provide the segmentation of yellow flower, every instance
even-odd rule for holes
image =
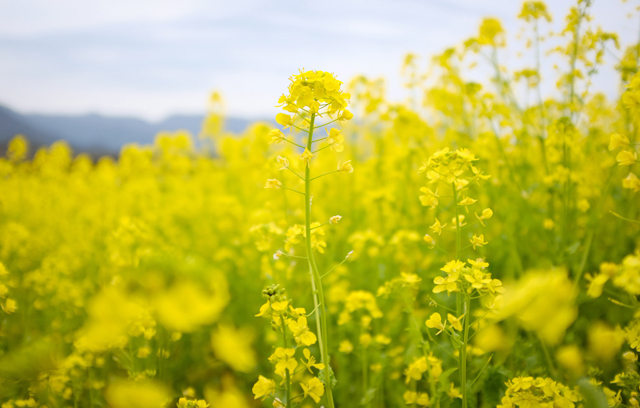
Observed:
[[[413,362],[405,369],[404,374],[406,378],[405,382],[408,384],[412,379],[417,381],[421,379],[423,373],[427,371],[428,367],[427,359],[424,355]]]
[[[435,239],[428,234],[427,233],[424,237],[424,241],[428,244],[430,248],[432,248],[434,247],[436,243]]]
[[[237,328],[230,324],[219,324],[217,329],[212,332],[211,339],[211,344],[216,357],[229,365],[235,372],[250,372],[254,369],[256,362],[255,350],[251,343],[253,338],[252,332],[249,327]]]
[[[445,326],[442,322],[441,314],[437,313],[433,313],[430,317],[425,323],[427,327],[432,328],[441,329],[435,334],[437,335],[441,333],[445,328]]]
[[[616,157],[617,162],[621,166],[630,166],[636,163],[637,159],[637,153],[626,150],[622,150]]]
[[[360,335],[359,340],[360,345],[362,345],[365,349],[368,348],[372,340],[372,338],[370,334],[368,333],[364,333]]]
[[[11,139],[7,148],[7,157],[12,161],[17,162],[21,161],[25,159],[29,150],[29,143],[26,138],[22,135],[17,135]]]
[[[567,345],[559,348],[556,353],[556,359],[559,364],[577,376],[583,375],[584,370],[584,364],[582,354],[579,347],[575,345]]]
[[[458,290],[457,282],[458,278],[458,273],[453,273],[445,278],[441,277],[437,277],[433,280],[436,285],[433,290],[433,293],[438,293],[442,292],[446,290],[449,294],[452,292],[457,292]]]
[[[313,373],[311,369],[313,367],[319,370],[323,370],[325,366],[321,363],[316,363],[315,357],[311,355],[311,352],[306,347],[303,351],[304,356],[307,360],[308,361],[303,361],[303,363],[307,368],[310,373]]]
[[[205,408],[209,407],[209,403],[208,405],[205,400],[189,400],[183,397],[179,399],[177,406],[179,408]]]
[[[165,407],[172,397],[163,386],[154,382],[142,381],[135,381],[115,380],[105,391],[105,397],[107,401],[107,406],[114,408],[145,407],[145,408],[156,407]],[[38,404],[21,405],[27,407],[36,407]]]
[[[542,17],[546,19],[547,23],[551,21],[551,16],[547,10],[546,4],[542,1],[524,1],[521,11],[518,17],[523,19],[526,21],[537,20]]]
[[[327,132],[327,141],[330,146],[330,149],[338,153],[344,151],[343,141],[344,143],[344,138],[340,131],[334,128],[329,129],[325,128]]]
[[[454,229],[456,229],[458,224],[461,228],[462,227],[466,225],[465,221],[464,221],[466,217],[464,215],[460,214],[457,219],[458,222],[456,224],[456,217],[452,218],[451,222],[452,224],[451,228]]]
[[[441,234],[443,228],[449,224],[445,223],[444,225],[441,225],[438,219],[436,219],[434,224],[429,228],[439,235]]]
[[[434,207],[438,205],[439,203],[437,191],[435,193],[430,190],[430,189],[426,187],[421,187],[420,191],[426,194],[419,196],[420,201],[423,206],[430,206]]]
[[[269,361],[276,364],[275,369],[276,373],[284,377],[287,369],[291,373],[293,373],[298,364],[298,363],[294,357],[296,350],[291,348],[286,349],[282,347],[277,347],[273,354],[269,357]]]
[[[406,404],[408,405],[415,404],[418,396],[417,392],[411,391],[407,391],[403,394],[403,398]]]
[[[266,378],[261,375],[260,374],[258,382],[255,383],[252,389],[252,391],[255,395],[254,399],[262,398],[262,400],[266,399],[267,397],[272,395],[275,391],[276,385],[274,381]]]
[[[307,166],[311,165],[310,164],[311,158],[312,160],[313,155],[306,147],[300,158],[302,160],[306,163]]]
[[[324,395],[324,386],[322,382],[318,378],[314,377],[305,384],[304,383],[300,383],[304,393],[304,398],[309,396],[317,403],[319,403],[322,395]]]
[[[346,354],[350,354],[353,350],[354,348],[352,344],[349,340],[343,340],[339,345],[339,352],[341,352]]]
[[[353,113],[348,110],[345,109],[338,117],[338,119],[337,119],[339,122],[351,120],[353,117]]]
[[[316,343],[317,339],[316,335],[312,332],[310,330],[307,325],[307,321],[306,317],[302,316],[296,320],[289,321],[288,327],[293,333],[295,339],[298,345],[310,346]]]
[[[485,225],[483,221],[489,219],[493,216],[493,212],[491,209],[487,208],[488,209],[484,209],[481,216],[478,216],[477,212],[476,214],[475,214],[479,221],[484,227]]]
[[[466,264],[465,262],[457,260],[453,260],[453,261],[448,262],[441,270],[449,274],[454,273],[460,272],[460,271]]]
[[[487,244],[489,243],[485,241],[484,242],[484,237],[482,234],[479,236],[477,236],[474,234],[470,241],[472,245],[474,250],[476,249],[476,246],[482,247]]]
[[[509,291],[498,311],[497,319],[501,320],[511,316],[518,316],[517,321],[524,329],[534,331],[546,342],[550,345],[558,344],[564,337],[565,330],[571,325],[578,315],[578,309],[574,303],[576,295],[574,284],[569,280],[566,272],[558,269],[531,271],[523,276]]]
[[[281,143],[285,138],[285,136],[281,130],[278,129],[274,129],[269,132],[267,136],[271,138],[270,139],[269,144],[276,143]]]
[[[428,394],[426,393],[419,393],[417,398],[416,400],[416,404],[420,406],[425,406],[423,407],[429,406],[430,403]]]
[[[281,315],[285,313],[289,305],[289,301],[277,301],[275,302],[271,302],[270,306],[274,313],[278,315]]]
[[[618,133],[612,133],[610,136],[610,140],[609,147],[608,147],[610,151],[620,147],[624,148],[628,147],[630,143],[629,139],[625,136]]]
[[[462,396],[458,388],[455,387],[453,383],[450,383],[450,387],[448,391],[446,392],[450,399],[452,400],[455,398],[463,399],[462,398]]]
[[[270,188],[279,189],[282,187],[282,183],[279,180],[275,179],[268,179],[266,183],[264,188]]]
[[[617,357],[621,347],[624,342],[625,334],[623,330],[619,327],[612,327],[605,323],[600,321],[596,321],[591,324],[589,328],[588,337],[589,350],[594,355],[602,362],[607,362],[612,360]],[[630,347],[634,348],[633,342]]]
[[[329,221],[331,223],[329,224],[335,225],[339,223],[342,218],[342,216],[338,215],[337,215],[330,217]]]
[[[259,313],[254,316],[257,317],[271,318],[272,314],[272,312],[269,301],[268,301],[260,307],[260,309]]]
[[[289,162],[287,158],[286,157],[278,156],[277,157],[277,161],[284,167],[282,167],[278,170],[286,170],[289,166]]]
[[[638,355],[632,351],[627,351],[622,355],[625,360],[632,363],[638,361]]]
[[[458,318],[451,314],[447,314],[447,318],[449,322],[453,328],[459,331],[462,331],[463,329],[460,319],[463,318],[464,315],[459,318]]]
[[[632,190],[636,192],[640,191],[640,179],[633,173],[629,173],[625,179],[623,179],[622,184],[623,188]]]
[[[299,74],[291,76],[291,82],[289,86],[289,94],[281,96],[278,101],[278,105],[288,112],[297,113],[300,109],[309,108],[309,111],[313,113],[318,111],[321,103],[327,105],[327,113],[331,114],[342,112],[339,116],[346,120],[353,115],[344,112],[351,94],[341,91],[342,82],[338,80],[334,75],[328,72],[318,71],[305,71],[301,70]]]
[[[283,113],[278,113],[276,116],[276,122],[281,125],[284,126],[285,129],[294,123],[293,122],[291,116]]]
[[[5,302],[2,306],[3,311],[8,314],[12,314],[13,313],[18,309],[17,302],[11,298],[7,298]]]
[[[543,221],[543,227],[548,230],[552,230],[555,226],[555,222],[551,219],[548,218]]]
[[[458,205],[463,206],[465,206],[465,210],[467,211],[468,214],[468,206],[473,204],[478,200],[473,199],[469,197],[465,197],[465,198],[461,200],[458,204]]]
[[[504,31],[501,25],[500,21],[494,18],[485,18],[482,22],[479,35],[477,40],[479,45],[491,45],[501,47],[505,45],[504,35]]]
[[[297,319],[301,316],[305,316],[306,314],[306,312],[305,308],[293,308],[293,306],[290,306],[290,316],[295,319]]]
[[[471,264],[473,269],[483,269],[489,266],[490,265],[481,258],[479,258],[474,261],[475,260],[468,259],[469,264]]]
[[[471,283],[471,287],[474,289],[480,290],[484,288],[484,287],[492,282],[492,279],[486,274],[480,270],[476,269],[473,269],[473,274],[468,274],[464,276],[467,281]]]
[[[534,378],[532,377],[517,377],[512,380],[513,384],[512,388],[514,392],[515,391],[526,390],[530,388],[534,385]]]
[[[416,404],[422,406],[429,406],[430,403],[428,394],[424,393],[419,393],[412,391],[406,391],[403,395],[404,400],[407,405]]]
[[[344,174],[353,173],[354,169],[351,164],[351,160],[348,160],[341,164],[339,162],[338,166],[338,170],[339,172]]]

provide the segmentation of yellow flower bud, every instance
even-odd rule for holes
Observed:
[[[271,188],[278,189],[282,187],[282,183],[279,180],[275,179],[268,179],[264,188]]]
[[[338,170],[339,172],[344,174],[353,173],[354,170],[352,165],[351,164],[351,160],[348,160],[341,164],[339,162],[338,166]]]

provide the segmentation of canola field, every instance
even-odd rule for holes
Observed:
[[[199,136],[182,132],[159,134],[153,146],[125,146],[117,159],[73,153],[63,141],[30,153],[27,137],[15,136],[0,163],[0,407],[228,408],[275,407],[590,408],[640,407],[638,361],[640,349],[640,73],[640,45],[619,49],[616,34],[603,32],[589,25],[589,0],[580,0],[565,19],[565,29],[553,37],[563,44],[550,51],[562,61],[554,93],[544,93],[541,71],[547,56],[541,27],[551,18],[542,2],[525,1],[521,15],[535,66],[513,72],[504,69],[499,57],[507,48],[506,34],[496,19],[484,18],[476,36],[433,57],[426,72],[424,60],[408,54],[401,70],[411,99],[401,103],[387,99],[384,81],[316,70],[299,70],[278,100],[277,127],[259,122],[240,135],[225,134],[217,94]],[[621,84],[616,101],[592,91],[591,83],[610,48],[623,57],[614,62]]]

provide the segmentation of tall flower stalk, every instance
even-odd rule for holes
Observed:
[[[467,350],[470,337],[470,330],[478,321],[471,323],[471,301],[485,295],[493,296],[504,291],[501,281],[491,278],[491,274],[485,269],[490,265],[483,259],[468,260],[469,266],[461,260],[463,252],[472,248],[482,247],[487,244],[484,239],[484,235],[473,235],[466,247],[462,248],[463,229],[477,223],[484,226],[484,222],[492,217],[493,213],[491,209],[484,209],[480,215],[475,213],[476,221],[471,224],[467,224],[465,215],[461,214],[461,206],[469,214],[469,208],[478,201],[463,193],[467,190],[469,185],[490,178],[472,164],[477,160],[473,154],[464,148],[451,152],[446,148],[433,154],[420,170],[425,172],[430,183],[450,186],[452,193],[448,196],[439,195],[437,187],[435,192],[425,186],[421,190],[425,195],[420,196],[420,200],[424,206],[439,207],[441,197],[449,197],[453,199],[454,214],[449,231],[455,232],[455,259],[447,263],[441,270],[447,273],[447,277],[435,277],[433,293],[440,293],[446,291],[448,295],[456,293],[456,316],[449,313],[445,322],[439,313],[435,313],[425,322],[428,328],[440,330],[435,335],[443,332],[450,336],[453,343],[458,350],[458,366],[460,378],[460,397],[462,401],[462,408],[467,408],[468,404]],[[436,217],[435,223],[429,228],[439,236],[449,223],[442,224]],[[424,239],[432,248],[437,247],[444,251],[432,236],[427,234]],[[480,329],[476,325],[476,332]]]
[[[350,162],[339,163],[336,170],[313,176],[311,170],[311,162],[316,154],[328,148],[335,152],[342,152],[344,139],[339,129],[327,127],[332,123],[350,120],[353,116],[346,108],[350,95],[341,90],[342,82],[338,81],[333,74],[321,71],[302,71],[297,75],[291,76],[288,95],[282,95],[278,104],[288,113],[281,113],[276,116],[276,121],[287,129],[296,129],[306,133],[306,142],[299,144],[285,136],[281,130],[275,129],[270,134],[272,144],[286,142],[304,150],[300,157],[304,167],[304,176],[297,173],[291,168],[288,159],[279,156],[278,160],[283,166],[280,170],[288,170],[304,181],[304,192],[286,187],[277,179],[268,180],[265,188],[284,188],[298,193],[304,196],[305,219],[304,227],[295,225],[288,230],[285,251],[277,251],[274,257],[288,256],[297,257],[292,251],[295,244],[299,242],[302,234],[304,238],[306,257],[297,258],[305,258],[308,262],[313,293],[314,310],[323,370],[321,378],[324,384],[327,407],[334,407],[332,388],[333,373],[330,366],[326,306],[321,276],[315,259],[314,250],[322,253],[326,244],[320,237],[324,234],[322,227],[327,224],[337,224],[342,217],[335,215],[323,224],[312,222],[312,181],[330,174],[354,172]],[[314,130],[326,128],[327,136],[314,140]],[[314,150],[314,144],[321,142],[325,145]],[[318,124],[320,118],[324,123]]]

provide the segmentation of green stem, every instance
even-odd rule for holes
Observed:
[[[306,193],[303,193],[297,190],[293,189],[283,186],[281,186],[281,188],[292,191],[293,192],[295,192],[299,194],[303,195]]]
[[[325,225],[330,223],[330,221],[328,221],[324,223],[311,228],[311,230],[313,230],[324,226]]]
[[[430,391],[432,397],[436,398],[436,408],[440,408],[440,401],[436,389],[436,385],[431,374],[431,366],[429,360],[430,345],[424,338],[420,325],[415,315],[414,309],[411,303],[403,293],[402,297],[408,310],[410,315],[410,319],[413,324],[416,333],[415,338],[421,347],[422,352],[427,364],[427,369],[429,380]],[[435,345],[439,346],[438,343],[434,342],[429,332],[427,331],[430,339]],[[449,354],[444,348],[443,350],[448,354]]]
[[[291,400],[290,398],[291,394],[291,381],[289,369],[287,369],[289,368],[285,369],[286,375],[286,408],[290,408],[290,404]],[[280,315],[283,333],[283,338],[285,351],[288,347],[287,345],[286,326],[285,321],[283,315]]]
[[[469,330],[469,324],[471,316],[471,300],[468,296],[464,295],[464,312],[465,316],[464,321],[464,326],[463,343],[460,355],[461,377],[462,408],[467,408],[468,401],[467,400],[466,367],[468,338]]]
[[[285,138],[284,140],[296,146],[304,149],[304,146],[302,146],[290,140]]]
[[[363,400],[365,400],[367,396],[368,388],[368,361],[367,350],[364,346],[363,348],[362,355],[362,396]],[[371,404],[367,404],[368,407]]]
[[[454,182],[452,183],[453,193],[453,198],[455,209],[455,213],[456,235],[456,260],[458,260],[460,256],[461,246],[461,229],[459,223],[459,215],[458,196],[456,187]]]
[[[338,172],[340,171],[338,170],[334,170],[320,175],[312,178],[311,177],[310,181],[320,178],[324,176]]]
[[[617,213],[612,211],[609,211],[609,213],[610,213],[616,217],[625,221],[632,223],[640,224],[640,221],[634,220],[624,217]]]
[[[288,166],[287,169],[288,170],[298,177],[299,178],[303,180],[304,180],[304,178],[296,172],[293,170],[291,170]]]
[[[460,352],[459,364],[462,400],[462,408],[467,408],[466,383],[466,350],[468,339],[468,324],[470,316],[466,314],[465,319],[464,342]],[[459,260],[461,249],[461,229],[459,223],[458,193],[454,182],[452,183],[453,193],[453,197],[455,209],[456,239],[456,260]],[[457,314],[459,317],[462,313],[467,313],[466,309],[468,309],[465,294],[457,293]],[[461,310],[464,305],[465,311],[461,313]]]
[[[321,148],[317,149],[314,151],[311,152],[314,154],[320,151],[330,147],[332,145],[330,144],[327,145]]]
[[[331,387],[330,366],[330,362],[328,350],[327,325],[326,310],[323,289],[319,272],[315,260],[311,245],[311,185],[310,164],[305,167],[305,213],[306,247],[311,275],[311,280],[313,292],[314,304],[316,308],[316,320],[321,356],[321,360],[324,365],[325,392],[327,403],[329,408],[335,408]],[[315,118],[316,114],[312,114],[308,134],[308,138],[307,149],[311,150]]]

